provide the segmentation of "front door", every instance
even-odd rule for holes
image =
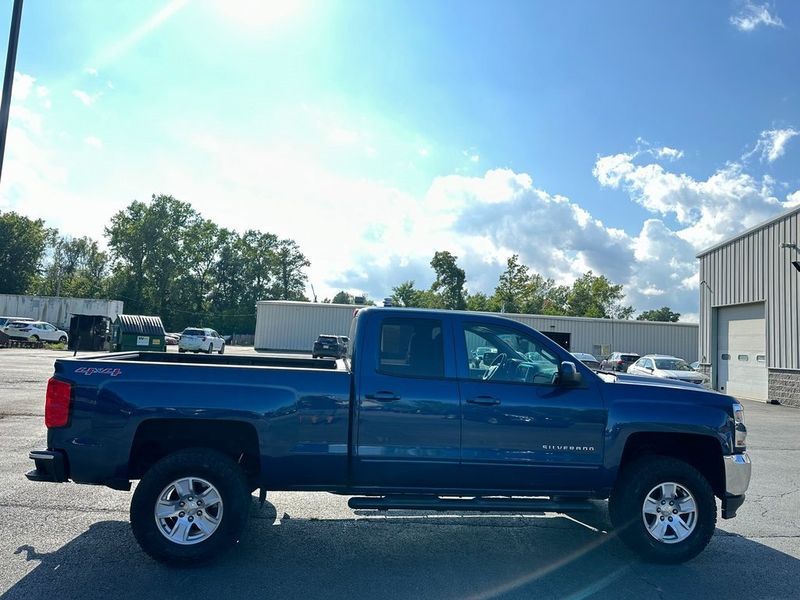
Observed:
[[[357,425],[354,437],[353,485],[403,489],[420,488],[444,488],[457,486],[460,454],[460,401],[452,350],[445,352],[445,344],[452,349],[452,333],[447,321],[433,318],[388,317],[375,322],[376,329],[363,337],[365,346],[361,353],[354,420]]]
[[[455,337],[463,412],[462,431],[462,485],[468,489],[536,491],[541,490],[585,491],[595,488],[601,468],[606,414],[597,386],[596,377],[578,361],[541,335],[510,326],[470,322],[465,316]],[[566,386],[559,383],[559,367],[563,360],[571,360],[582,375],[582,384]],[[475,367],[468,359],[475,347],[492,347],[495,357],[491,365]]]

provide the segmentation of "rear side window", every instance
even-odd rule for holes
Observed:
[[[442,325],[440,320],[428,319],[389,318],[384,320],[381,329],[378,370],[383,373],[411,377],[444,377],[444,359]]]

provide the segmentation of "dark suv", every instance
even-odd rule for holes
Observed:
[[[320,335],[313,345],[312,354],[312,358],[327,357],[340,358],[346,355],[347,345],[341,336],[329,335]]]
[[[600,366],[601,370],[607,370],[621,372],[627,372],[628,367],[639,359],[639,355],[635,353],[613,352],[612,354],[602,361]]]

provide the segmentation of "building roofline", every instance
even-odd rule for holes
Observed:
[[[699,259],[712,252],[730,244],[757,231],[775,223],[783,220],[800,212],[800,205],[793,208],[745,230],[742,232],[726,239],[702,251],[695,256]]]
[[[295,306],[299,305],[317,307],[348,307],[354,309],[374,309],[398,311],[419,311],[449,314],[477,315],[476,314],[510,319],[514,316],[552,320],[561,320],[591,322],[595,323],[599,322],[621,324],[633,324],[651,326],[658,326],[699,327],[699,323],[683,322],[650,321],[631,319],[613,319],[554,315],[543,315],[519,313],[502,313],[478,311],[461,311],[442,309],[432,309],[412,307],[407,308],[396,306],[390,307],[341,304],[317,303],[301,301],[283,301],[263,300],[258,301],[258,305],[266,304],[271,305],[284,305]]]

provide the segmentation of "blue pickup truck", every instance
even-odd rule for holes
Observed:
[[[126,490],[137,480],[129,514],[135,537],[147,554],[170,565],[188,565],[212,559],[233,545],[245,531],[252,494],[259,489],[262,502],[267,490],[324,491],[351,496],[349,506],[360,509],[507,512],[573,512],[593,507],[589,500],[609,499],[609,515],[622,540],[651,562],[674,563],[691,559],[707,545],[715,529],[718,497],[723,518],[734,517],[751,478],[743,410],[737,399],[684,382],[592,371],[539,332],[508,319],[476,313],[369,307],[354,315],[347,357],[341,360],[245,356],[202,356],[141,352],[57,360],[46,394],[47,449],[29,453],[36,467],[26,475],[32,481],[95,484]],[[491,358],[477,363],[472,358],[479,347]]]

